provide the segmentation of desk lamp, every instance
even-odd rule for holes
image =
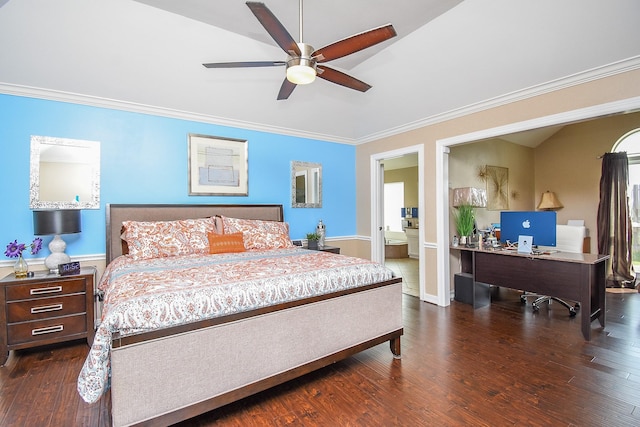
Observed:
[[[66,210],[47,210],[33,211],[34,231],[34,235],[53,235],[55,236],[48,246],[51,253],[45,260],[45,265],[51,273],[58,273],[58,266],[71,261],[70,257],[65,253],[66,245],[65,241],[59,236],[63,234],[81,233],[81,219],[80,210],[74,209]]]

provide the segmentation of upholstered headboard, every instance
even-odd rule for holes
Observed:
[[[166,204],[107,204],[106,209],[106,260],[107,264],[118,256],[122,254],[122,246],[121,237],[123,221],[166,221],[184,219],[209,217],[217,215],[246,219],[255,219],[277,221],[284,221],[282,205],[272,204],[250,205],[200,205],[178,204],[174,205]]]

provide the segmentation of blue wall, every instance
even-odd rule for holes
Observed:
[[[0,211],[0,247],[3,256],[7,244],[15,239],[28,244],[34,239],[31,212],[29,208],[30,135],[99,141],[101,149],[101,209],[82,211],[82,234],[64,236],[70,256],[105,253],[105,204],[110,203],[236,203],[240,204],[275,203],[284,205],[285,219],[290,225],[292,239],[304,238],[306,233],[313,231],[321,218],[327,227],[327,237],[355,235],[355,146],[281,135],[124,111],[0,94],[0,130],[1,158],[0,199],[3,205]],[[187,137],[191,133],[248,140],[249,180],[249,196],[188,196],[187,164],[188,160]],[[323,207],[315,209],[290,208],[290,164],[292,160],[321,163],[323,168]],[[49,252],[46,247],[36,257],[45,257]],[[51,240],[45,237],[45,246]]]

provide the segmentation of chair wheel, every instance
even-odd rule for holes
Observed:
[[[575,317],[577,313],[577,311],[573,308],[569,309],[570,318],[571,317]]]
[[[575,311],[576,310],[579,310],[580,308],[580,303],[576,303],[574,306]]]
[[[532,308],[534,312],[538,312],[539,310],[539,306],[537,304],[533,304],[535,305],[532,305]]]

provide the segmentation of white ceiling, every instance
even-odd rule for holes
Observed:
[[[387,1],[367,1],[323,0],[304,0],[303,5],[303,40],[317,49],[357,33],[390,23],[394,24],[398,35],[394,40],[370,48],[352,55],[333,61],[330,65],[339,67],[344,70],[350,70],[394,42],[416,30],[461,2],[463,0],[419,0]],[[213,2],[209,0],[135,0],[142,3],[214,26],[257,41],[273,46],[274,42],[242,0],[220,0]],[[300,43],[299,15],[299,0],[267,0],[263,1],[285,27],[294,39]],[[284,60],[287,55],[280,51],[275,57],[257,59]],[[249,60],[257,58],[242,57],[242,52],[238,52],[240,60]],[[225,58],[213,58],[212,62],[223,62]]]
[[[311,85],[298,86],[287,101],[275,100],[284,76],[284,68],[206,69],[201,64],[207,62],[284,59],[284,55],[241,0],[113,0],[109,1],[63,0],[0,0],[0,92],[36,95],[134,109],[146,109],[216,123],[350,143],[363,142],[510,99],[640,66],[640,0],[547,0],[527,1],[499,0],[306,0],[304,4],[304,40],[317,48],[353,34],[391,22],[399,37],[329,64],[374,86],[367,93],[360,93],[319,79]],[[298,40],[298,0],[264,0],[294,38]]]

